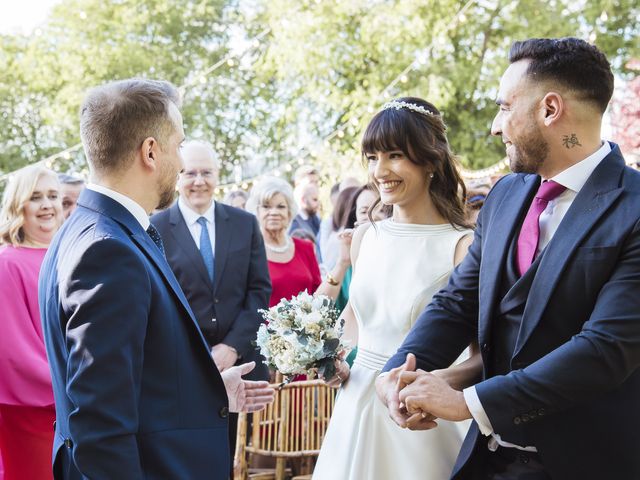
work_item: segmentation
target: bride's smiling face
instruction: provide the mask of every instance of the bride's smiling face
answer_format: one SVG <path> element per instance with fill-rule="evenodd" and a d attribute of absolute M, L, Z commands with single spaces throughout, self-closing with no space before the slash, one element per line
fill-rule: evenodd
<path fill-rule="evenodd" d="M 422 199 L 428 192 L 428 172 L 426 167 L 417 165 L 410 160 L 400 149 L 390 151 L 365 153 L 370 178 L 379 190 L 382 203 L 389 205 L 395 205 L 404 206 L 418 199 Z"/>

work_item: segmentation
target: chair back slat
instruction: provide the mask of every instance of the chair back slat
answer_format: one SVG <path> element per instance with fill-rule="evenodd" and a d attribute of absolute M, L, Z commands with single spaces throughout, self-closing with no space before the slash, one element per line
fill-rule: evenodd
<path fill-rule="evenodd" d="M 245 438 L 246 450 L 271 456 L 283 455 L 289 457 L 299 455 L 304 451 L 304 455 L 317 455 L 326 432 L 333 407 L 336 390 L 329 387 L 321 380 L 305 380 L 284 385 L 272 384 L 276 391 L 274 403 L 261 411 L 246 415 L 252 430 Z"/>

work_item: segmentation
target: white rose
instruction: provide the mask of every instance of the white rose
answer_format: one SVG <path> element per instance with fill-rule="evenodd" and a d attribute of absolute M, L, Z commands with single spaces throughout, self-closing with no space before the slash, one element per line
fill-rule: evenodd
<path fill-rule="evenodd" d="M 303 327 L 321 322 L 322 320 L 322 316 L 317 312 L 311 312 L 301 317 L 301 321 L 300 323 Z"/>

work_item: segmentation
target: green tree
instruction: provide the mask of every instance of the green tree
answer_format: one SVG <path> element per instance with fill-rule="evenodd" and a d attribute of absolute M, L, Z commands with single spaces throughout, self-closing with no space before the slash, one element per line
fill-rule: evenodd
<path fill-rule="evenodd" d="M 289 99 L 284 104 L 291 113 L 282 117 L 284 121 L 315 126 L 317 139 L 338 132 L 331 142 L 337 162 L 327 168 L 339 172 L 346 159 L 358 159 L 357 144 L 364 125 L 381 104 L 390 97 L 410 95 L 425 97 L 440 107 L 450 128 L 449 137 L 453 147 L 467 167 L 479 168 L 496 163 L 505 153 L 500 141 L 488 137 L 490 124 L 495 112 L 494 102 L 499 78 L 507 64 L 507 50 L 513 41 L 530 37 L 578 36 L 591 39 L 613 59 L 614 68 L 621 73 L 625 59 L 638 53 L 639 6 L 633 1 L 593 1 L 587 2 L 522 0 L 516 1 L 501 0 L 464 2 L 450 0 L 425 2 L 406 0 L 301 1 L 292 10 L 286 0 L 259 1 L 260 22 L 269 25 L 274 33 L 265 58 L 256 66 L 257 74 L 288 85 Z M 408 73 L 392 86 L 388 87 L 408 66 Z"/>
<path fill-rule="evenodd" d="M 107 2 L 99 0 L 66 0 L 55 7 L 44 25 L 31 36 L 3 36 L 0 52 L 1 115 L 2 139 L 0 143 L 0 170 L 10 171 L 17 166 L 35 161 L 79 142 L 78 121 L 79 105 L 87 88 L 107 81 L 135 76 L 164 78 L 179 85 L 189 80 L 191 73 L 214 63 L 227 53 L 228 36 L 225 18 L 227 4 L 221 0 L 154 0 Z"/>
<path fill-rule="evenodd" d="M 86 88 L 110 80 L 135 76 L 163 78 L 185 87 L 183 109 L 187 136 L 212 140 L 224 161 L 223 178 L 233 181 L 277 168 L 285 175 L 302 162 L 312 162 L 323 168 L 327 177 L 335 178 L 350 170 L 361 171 L 358 144 L 365 124 L 389 97 L 412 95 L 428 98 L 443 111 L 452 146 L 467 167 L 475 169 L 494 164 L 505 154 L 501 142 L 488 136 L 499 78 L 507 63 L 506 54 L 512 41 L 535 36 L 577 36 L 594 41 L 610 57 L 617 74 L 626 75 L 627 59 L 640 55 L 638 40 L 640 8 L 633 0 L 599 0 L 574 2 L 567 0 L 481 0 L 464 2 L 452 0 L 298 0 L 122 0 L 107 3 L 100 0 L 63 0 L 34 36 L 5 35 L 0 38 L 0 170 L 6 172 L 79 143 L 77 112 Z M 79 165 L 83 162 L 81 150 L 72 152 L 65 161 Z M 249 46 L 249 53 L 240 55 Z"/>

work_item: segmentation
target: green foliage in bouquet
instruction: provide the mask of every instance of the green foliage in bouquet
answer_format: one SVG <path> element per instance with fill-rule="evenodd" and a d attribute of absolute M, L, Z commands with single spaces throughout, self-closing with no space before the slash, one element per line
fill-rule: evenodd
<path fill-rule="evenodd" d="M 256 343 L 269 366 L 279 371 L 289 382 L 295 375 L 310 374 L 314 371 L 328 379 L 335 375 L 334 362 L 346 346 L 341 339 L 343 331 L 344 322 L 339 319 L 339 313 L 335 308 L 332 301 L 326 296 L 312 296 L 305 291 L 289 300 L 284 299 L 270 309 L 260 311 L 266 322 L 259 327 Z"/>

